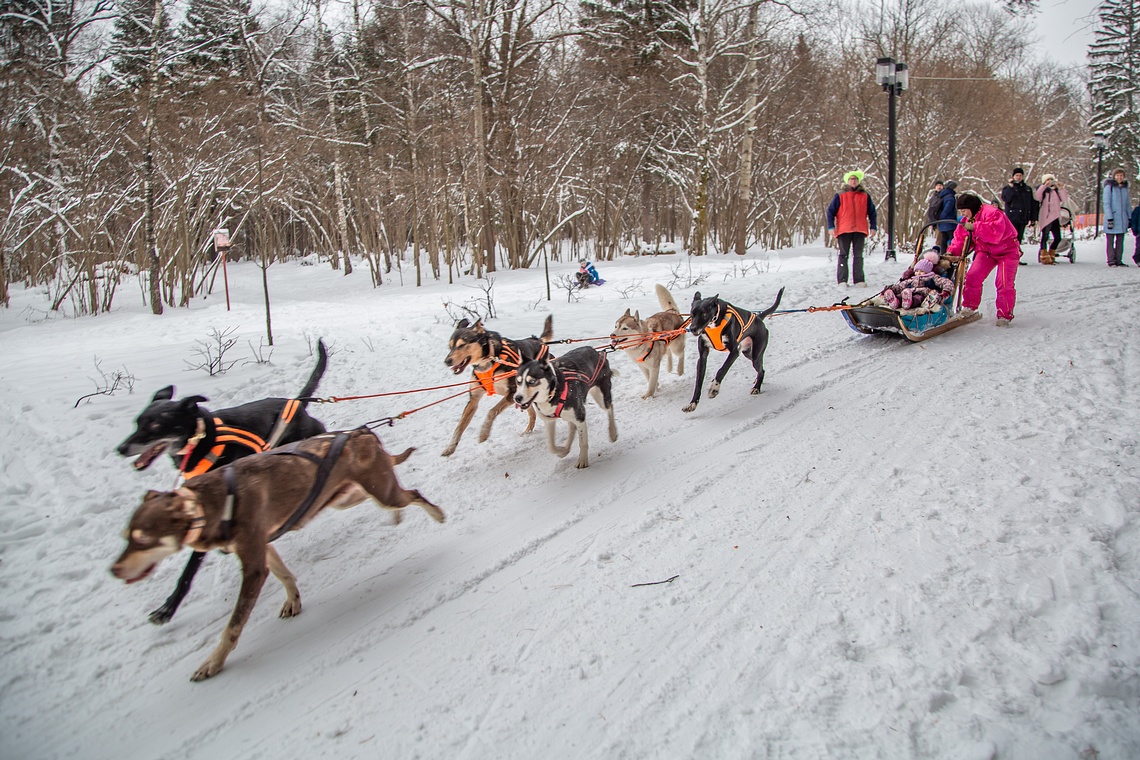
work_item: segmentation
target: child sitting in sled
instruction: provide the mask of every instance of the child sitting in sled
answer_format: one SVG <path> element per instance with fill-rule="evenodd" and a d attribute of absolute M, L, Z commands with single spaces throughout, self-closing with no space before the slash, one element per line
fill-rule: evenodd
<path fill-rule="evenodd" d="M 934 251 L 928 251 L 913 266 L 905 271 L 899 281 L 884 288 L 879 295 L 888 308 L 906 310 L 933 309 L 952 296 L 954 289 L 954 281 L 935 273 L 935 268 L 939 262 L 939 254 Z"/>
<path fill-rule="evenodd" d="M 576 276 L 579 287 L 584 288 L 594 285 L 603 285 L 605 281 L 601 279 L 595 267 L 591 263 L 586 260 L 581 260 L 579 269 Z"/>

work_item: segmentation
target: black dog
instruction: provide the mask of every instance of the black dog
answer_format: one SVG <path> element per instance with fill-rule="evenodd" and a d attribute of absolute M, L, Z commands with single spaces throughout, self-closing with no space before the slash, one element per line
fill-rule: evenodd
<path fill-rule="evenodd" d="M 579 443 L 579 458 L 576 466 L 580 469 L 589 467 L 585 401 L 588 393 L 608 413 L 609 436 L 611 441 L 618 440 L 612 402 L 612 373 L 605 355 L 590 347 L 582 347 L 551 360 L 543 359 L 525 362 L 519 369 L 514 401 L 525 410 L 536 409 L 546 422 L 548 449 L 561 458 L 568 454 L 576 432 Z M 570 432 L 564 447 L 558 447 L 555 442 L 555 423 L 565 410 L 570 412 L 565 418 L 570 426 Z"/>
<path fill-rule="evenodd" d="M 261 452 L 275 445 L 298 441 L 325 432 L 325 426 L 307 413 L 305 409 L 327 366 L 327 352 L 322 340 L 318 342 L 318 362 L 296 399 L 268 398 L 213 413 L 198 406 L 207 398 L 195 395 L 174 402 L 174 386 L 168 386 L 158 391 L 136 421 L 136 430 L 116 448 L 123 457 L 137 456 L 133 466 L 138 470 L 146 469 L 166 450 L 186 480 L 251 454 Z M 164 624 L 170 620 L 187 593 L 204 557 L 204 552 L 195 551 L 190 557 L 174 591 L 162 606 L 149 615 L 151 623 Z"/>
<path fill-rule="evenodd" d="M 708 394 L 711 399 L 718 395 L 721 383 L 740 353 L 750 359 L 758 374 L 751 395 L 759 394 L 764 377 L 763 358 L 767 346 L 769 335 L 763 320 L 777 309 L 784 291 L 781 287 L 772 306 L 760 313 L 738 309 L 727 302 L 720 300 L 718 296 L 702 299 L 699 292 L 695 293 L 691 307 L 689 332 L 700 337 L 698 343 L 698 360 L 695 389 L 691 402 L 683 408 L 683 412 L 693 412 L 699 403 L 710 348 L 729 352 L 727 358 L 710 385 Z"/>

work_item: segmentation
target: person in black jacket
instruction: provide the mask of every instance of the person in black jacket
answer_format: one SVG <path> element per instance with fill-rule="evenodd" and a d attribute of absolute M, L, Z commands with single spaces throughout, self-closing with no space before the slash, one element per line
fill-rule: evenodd
<path fill-rule="evenodd" d="M 941 203 L 938 226 L 937 245 L 940 252 L 945 253 L 950 242 L 953 238 L 957 226 L 956 195 L 957 181 L 949 180 L 943 184 L 943 189 L 938 193 L 937 197 Z"/>
<path fill-rule="evenodd" d="M 941 217 L 941 211 L 943 204 L 943 199 L 939 196 L 944 188 L 942 180 L 936 180 L 930 193 L 927 199 L 928 207 L 926 214 L 926 224 L 932 224 L 937 223 Z"/>
<path fill-rule="evenodd" d="M 1037 220 L 1037 205 L 1033 195 L 1033 190 L 1024 181 L 1024 170 L 1020 167 L 1015 167 L 1011 174 L 1011 181 L 1001 190 L 1001 200 L 1006 214 L 1017 232 L 1019 246 L 1023 242 L 1024 232 L 1027 226 L 1035 224 Z"/>

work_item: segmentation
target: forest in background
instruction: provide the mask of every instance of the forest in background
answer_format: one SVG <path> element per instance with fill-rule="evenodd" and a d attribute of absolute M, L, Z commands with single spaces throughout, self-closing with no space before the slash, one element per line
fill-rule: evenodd
<path fill-rule="evenodd" d="M 824 208 L 849 168 L 862 169 L 885 228 L 887 97 L 874 81 L 874 59 L 887 54 L 910 65 L 910 87 L 898 102 L 897 237 L 902 241 L 920 226 L 932 181 L 952 178 L 992 200 L 1017 164 L 1028 169 L 1030 182 L 1051 171 L 1069 187 L 1076 210 L 1092 210 L 1096 178 L 1087 81 L 1026 52 L 1026 18 L 991 5 L 907 0 L 892 9 L 877 4 L 735 0 L 408 0 L 299 1 L 254 7 L 246 0 L 191 0 L 181 5 L 145 0 L 3 0 L 0 93 L 0 301 L 13 281 L 48 288 L 53 307 L 88 315 L 111 309 L 118 287 L 137 279 L 154 312 L 184 304 L 210 286 L 217 262 L 211 233 L 226 227 L 234 244 L 231 255 L 255 259 L 265 269 L 284 257 L 315 255 L 349 275 L 362 262 L 377 287 L 398 267 L 413 280 L 486 276 L 487 272 L 585 256 L 602 260 L 667 243 L 695 253 L 781 247 L 821 237 Z"/>

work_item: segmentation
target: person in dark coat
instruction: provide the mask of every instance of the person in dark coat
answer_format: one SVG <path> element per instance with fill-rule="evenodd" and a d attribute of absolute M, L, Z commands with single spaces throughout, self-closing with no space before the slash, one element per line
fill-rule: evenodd
<path fill-rule="evenodd" d="M 949 243 L 953 237 L 957 224 L 957 213 L 955 208 L 957 183 L 953 179 L 944 183 L 943 189 L 938 196 L 942 204 L 939 218 L 937 244 L 939 251 L 944 253 L 947 249 Z"/>
<path fill-rule="evenodd" d="M 1136 265 L 1140 267 L 1140 204 L 1132 210 L 1130 218 L 1129 228 L 1133 232 L 1135 245 L 1134 248 L 1133 260 Z"/>
<path fill-rule="evenodd" d="M 1037 222 L 1036 203 L 1033 197 L 1033 190 L 1024 181 L 1024 171 L 1021 166 L 1013 169 L 1010 182 L 1001 190 L 1001 200 L 1006 214 L 1017 232 L 1019 246 L 1023 241 L 1025 228 Z"/>
<path fill-rule="evenodd" d="M 927 200 L 928 204 L 926 215 L 926 224 L 933 224 L 938 222 L 941 217 L 943 202 L 940 195 L 944 188 L 944 183 L 940 180 L 936 180 Z"/>

